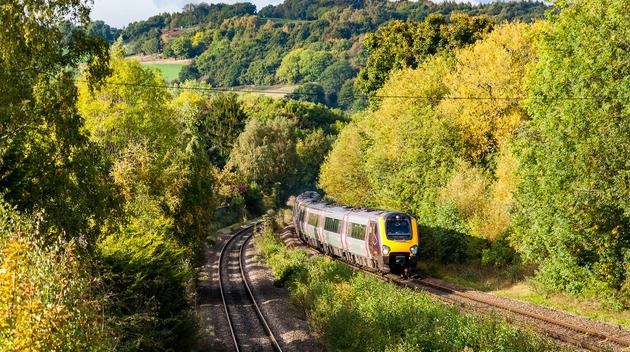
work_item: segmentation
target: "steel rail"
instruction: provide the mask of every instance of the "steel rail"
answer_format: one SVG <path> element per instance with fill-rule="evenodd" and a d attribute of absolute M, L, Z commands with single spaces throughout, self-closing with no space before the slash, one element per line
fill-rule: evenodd
<path fill-rule="evenodd" d="M 233 233 L 231 238 L 228 239 L 221 249 L 219 257 L 218 275 L 219 281 L 219 289 L 224 308 L 224 310 L 234 345 L 235 351 L 239 352 L 241 351 L 236 333 L 225 296 L 226 296 L 224 289 L 223 282 L 222 268 L 226 250 L 230 244 L 242 235 L 259 225 L 259 222 L 245 226 Z M 241 276 L 249 297 L 253 303 L 258 317 L 266 332 L 272 344 L 274 351 L 278 352 L 282 352 L 277 340 L 274 335 L 256 301 L 245 275 L 244 268 L 243 255 L 245 246 L 254 234 L 250 234 L 239 249 L 239 264 Z"/>
<path fill-rule="evenodd" d="M 236 351 L 240 352 L 240 350 L 229 311 L 225 296 L 224 290 L 221 270 L 225 251 L 231 242 L 235 240 L 239 235 L 252 228 L 254 226 L 253 224 L 242 228 L 233 234 L 231 238 L 224 244 L 220 252 L 219 259 L 218 271 L 219 285 L 219 289 L 224 308 L 224 309 L 234 345 Z"/>
<path fill-rule="evenodd" d="M 251 239 L 254 233 L 248 235 L 246 239 L 240 249 L 239 254 L 240 271 L 244 283 L 250 298 L 258 315 L 260 321 L 264 327 L 269 337 L 276 352 L 282 352 L 282 349 L 279 344 L 275 336 L 265 318 L 258 304 L 252 291 L 247 278 L 244 271 L 245 264 L 244 259 L 244 250 L 248 243 Z"/>

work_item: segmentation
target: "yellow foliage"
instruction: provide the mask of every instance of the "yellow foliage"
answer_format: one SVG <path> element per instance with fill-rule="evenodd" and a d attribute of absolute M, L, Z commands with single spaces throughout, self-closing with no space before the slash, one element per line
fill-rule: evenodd
<path fill-rule="evenodd" d="M 527 66 L 533 59 L 531 27 L 525 24 L 519 23 L 506 23 L 487 35 L 485 39 L 457 52 L 455 69 L 445 77 L 445 83 L 449 88 L 451 97 L 472 97 L 481 99 L 448 99 L 441 102 L 439 110 L 455 122 L 466 148 L 466 156 L 472 160 L 479 161 L 488 154 L 496 151 L 499 143 L 503 142 L 526 117 L 525 113 L 521 107 L 522 100 L 510 98 L 521 98 L 527 96 L 523 83 Z"/>
<path fill-rule="evenodd" d="M 494 240 L 510 226 L 511 218 L 510 211 L 513 204 L 513 194 L 516 188 L 517 181 L 515 176 L 516 160 L 506 144 L 502 144 L 497 160 L 497 164 L 494 183 L 479 167 L 473 166 L 466 162 L 460 160 L 452 177 L 442 191 L 443 200 L 454 202 L 466 223 L 470 233 L 478 237 Z"/>
<path fill-rule="evenodd" d="M 80 266 L 71 246 L 58 253 L 44 250 L 26 237 L 26 234 L 18 232 L 4 238 L 0 237 L 0 351 L 83 351 L 107 348 L 103 326 L 103 317 L 98 313 L 96 302 L 89 297 L 87 282 L 82 276 Z"/>
<path fill-rule="evenodd" d="M 487 195 L 490 181 L 480 168 L 475 167 L 464 161 L 459 160 L 456 165 L 456 170 L 448 183 L 442 191 L 442 195 L 445 199 L 453 201 L 465 219 L 477 218 L 482 216 L 484 206 L 487 201 Z"/>
<path fill-rule="evenodd" d="M 319 187 L 323 189 L 326 193 L 342 203 L 352 205 L 364 205 L 369 204 L 369 198 L 372 193 L 370 183 L 365 172 L 365 162 L 363 153 L 365 137 L 362 135 L 360 127 L 355 121 L 342 130 L 333 149 L 322 166 L 319 183 Z"/>

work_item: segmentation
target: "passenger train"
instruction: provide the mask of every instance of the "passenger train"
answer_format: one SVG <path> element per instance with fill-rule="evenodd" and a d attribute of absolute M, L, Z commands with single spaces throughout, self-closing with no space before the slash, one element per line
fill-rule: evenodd
<path fill-rule="evenodd" d="M 418 233 L 416 219 L 404 213 L 343 206 L 323 202 L 320 195 L 316 192 L 306 192 L 295 198 L 293 213 L 293 221 L 299 238 L 308 245 L 317 249 L 324 253 L 341 258 L 350 263 L 377 270 L 384 273 L 391 272 L 401 272 L 407 274 L 415 265 L 418 252 Z"/>

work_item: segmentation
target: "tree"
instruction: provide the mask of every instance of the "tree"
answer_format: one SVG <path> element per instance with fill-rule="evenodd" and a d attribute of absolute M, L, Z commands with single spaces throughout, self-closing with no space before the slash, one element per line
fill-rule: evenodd
<path fill-rule="evenodd" d="M 322 104 L 326 104 L 326 97 L 325 92 L 322 86 L 316 83 L 305 83 L 296 89 L 290 96 L 291 99 L 300 100 L 316 103 Z"/>
<path fill-rule="evenodd" d="M 458 48 L 476 41 L 493 28 L 493 21 L 486 17 L 472 17 L 465 15 L 452 15 L 450 24 L 442 14 L 431 14 L 422 22 L 400 21 L 393 21 L 375 33 L 368 35 L 364 43 L 368 53 L 367 65 L 359 73 L 358 87 L 365 94 L 374 94 L 386 81 L 392 71 L 404 68 L 417 68 L 427 57 L 446 49 Z"/>
<path fill-rule="evenodd" d="M 562 6 L 560 13 L 552 18 L 536 45 L 539 49 L 539 59 L 527 80 L 530 97 L 526 104 L 531 119 L 518 137 L 515 148 L 519 165 L 518 176 L 521 181 L 517 190 L 513 244 L 527 260 L 541 264 L 538 279 L 549 288 L 569 291 L 577 294 L 591 292 L 602 294 L 610 290 L 623 290 L 627 296 L 630 285 L 629 269 L 630 233 L 630 197 L 628 157 L 630 153 L 630 132 L 629 115 L 630 77 L 628 73 L 628 53 L 630 33 L 630 18 L 627 14 L 627 0 L 607 0 L 601 1 L 579 0 Z"/>
<path fill-rule="evenodd" d="M 96 36 L 101 36 L 110 43 L 114 43 L 120 34 L 120 30 L 113 28 L 108 25 L 103 21 L 97 20 L 98 21 L 91 22 L 88 27 L 88 34 Z"/>
<path fill-rule="evenodd" d="M 351 79 L 355 76 L 356 72 L 348 62 L 344 60 L 339 60 L 325 69 L 318 80 L 327 93 L 339 92 L 342 86 L 347 80 Z"/>
<path fill-rule="evenodd" d="M 295 128 L 295 123 L 283 117 L 274 117 L 276 118 L 262 120 L 254 118 L 249 120 L 244 131 L 238 138 L 237 143 L 230 156 L 228 167 L 234 168 L 249 181 L 258 184 L 267 195 L 274 194 L 279 197 L 278 192 L 282 189 L 290 189 L 291 183 L 297 172 L 297 164 Z"/>
<path fill-rule="evenodd" d="M 94 86 L 108 74 L 108 44 L 102 37 L 94 37 L 86 34 L 89 9 L 83 1 L 62 0 L 51 2 L 11 0 L 3 3 L 0 12 L 0 39 L 4 46 L 0 53 L 0 175 L 0 190 L 6 201 L 22 212 L 42 212 L 42 235 L 49 239 L 64 235 L 70 238 L 81 236 L 91 243 L 106 218 L 112 214 L 113 198 L 109 189 L 108 166 L 97 146 L 90 142 L 83 129 L 83 121 L 76 109 L 77 91 L 75 87 L 73 71 L 83 64 L 87 86 Z M 59 28 L 67 20 L 81 25 L 65 35 Z"/>
<path fill-rule="evenodd" d="M 331 53 L 326 51 L 299 48 L 289 52 L 283 59 L 276 73 L 278 78 L 282 81 L 289 83 L 311 82 L 320 80 L 320 77 L 324 70 L 332 64 L 335 60 Z"/>
<path fill-rule="evenodd" d="M 200 111 L 200 123 L 199 125 L 200 133 L 207 136 L 206 151 L 212 163 L 221 169 L 226 163 L 239 135 L 243 132 L 248 116 L 244 110 L 243 107 L 236 94 L 230 94 L 226 95 L 220 94 L 207 101 Z"/>
<path fill-rule="evenodd" d="M 302 77 L 300 68 L 301 56 L 305 49 L 296 49 L 290 52 L 283 58 L 281 63 L 276 73 L 279 80 L 289 83 L 297 83 L 301 81 Z"/>
<path fill-rule="evenodd" d="M 331 152 L 327 156 L 321 168 L 318 185 L 322 189 L 328 194 L 343 204 L 362 206 L 373 204 L 371 197 L 373 190 L 365 168 L 365 150 L 369 142 L 365 137 L 361 130 L 361 126 L 356 123 L 351 123 L 343 129 L 333 147 Z"/>
<path fill-rule="evenodd" d="M 180 82 L 185 82 L 189 80 L 193 80 L 194 81 L 200 78 L 201 76 L 200 72 L 199 71 L 194 63 L 191 64 L 183 66 L 181 70 L 180 69 L 179 77 L 178 77 Z"/>
<path fill-rule="evenodd" d="M 535 54 L 531 49 L 536 28 L 526 24 L 505 24 L 500 26 L 481 40 L 455 53 L 457 63 L 453 71 L 444 78 L 452 95 L 458 97 L 474 97 L 483 99 L 451 99 L 443 101 L 440 105 L 440 111 L 451 117 L 458 127 L 462 140 L 466 147 L 466 158 L 474 164 L 485 167 L 493 163 L 492 159 L 501 144 L 505 144 L 513 132 L 527 117 L 520 100 L 505 98 L 523 97 L 527 94 L 524 87 L 525 73 L 529 64 L 535 60 Z"/>

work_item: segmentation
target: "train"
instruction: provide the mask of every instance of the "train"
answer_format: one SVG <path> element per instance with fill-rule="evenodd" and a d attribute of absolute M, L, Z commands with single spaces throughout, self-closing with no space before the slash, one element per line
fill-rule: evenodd
<path fill-rule="evenodd" d="M 349 263 L 384 273 L 401 273 L 407 276 L 412 272 L 417 260 L 419 245 L 418 227 L 416 219 L 405 213 L 358 207 L 353 207 L 324 202 L 321 195 L 316 192 L 310 191 L 301 194 L 295 198 L 292 214 L 293 223 L 299 238 L 308 245 L 328 255 L 340 258 Z"/>

